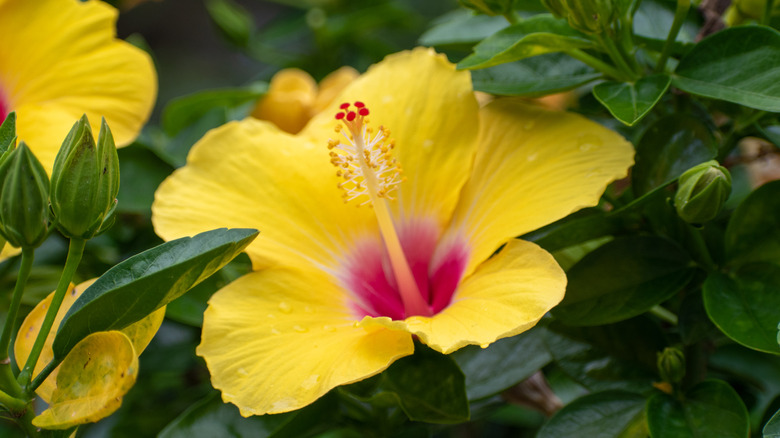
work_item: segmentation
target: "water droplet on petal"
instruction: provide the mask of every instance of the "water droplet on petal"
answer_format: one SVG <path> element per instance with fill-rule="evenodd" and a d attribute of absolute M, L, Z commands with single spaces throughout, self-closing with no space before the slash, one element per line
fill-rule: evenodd
<path fill-rule="evenodd" d="M 247 376 L 250 374 L 243 368 L 238 368 L 237 371 L 239 375 L 243 376 Z"/>
<path fill-rule="evenodd" d="M 296 332 L 303 333 L 307 332 L 309 330 L 305 327 L 303 327 L 299 325 L 295 325 L 293 328 Z"/>
<path fill-rule="evenodd" d="M 292 312 L 292 307 L 289 303 L 285 302 L 280 302 L 278 306 L 280 311 L 281 311 L 284 313 L 288 313 L 288 314 Z"/>
<path fill-rule="evenodd" d="M 527 161 L 532 162 L 530 161 L 535 161 L 538 155 L 537 153 L 532 153 L 526 157 Z"/>
<path fill-rule="evenodd" d="M 336 328 L 332 326 L 328 325 L 324 325 L 326 326 L 323 326 L 323 330 L 327 332 L 335 332 L 336 330 Z"/>
<path fill-rule="evenodd" d="M 319 382 L 320 378 L 320 376 L 315 374 L 316 375 L 311 375 L 304 380 L 301 384 L 302 389 L 309 389 L 313 387 Z"/>
<path fill-rule="evenodd" d="M 278 335 L 282 333 L 277 329 L 275 327 L 271 327 L 271 333 L 275 335 Z"/>

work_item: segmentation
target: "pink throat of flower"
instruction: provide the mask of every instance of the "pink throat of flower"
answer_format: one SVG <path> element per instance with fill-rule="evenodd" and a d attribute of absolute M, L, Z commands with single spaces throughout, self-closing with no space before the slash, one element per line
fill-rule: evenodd
<path fill-rule="evenodd" d="M 7 116 L 9 112 L 9 109 L 4 96 L 2 90 L 0 90 L 0 124 L 4 121 Z"/>
<path fill-rule="evenodd" d="M 445 309 L 451 302 L 462 277 L 468 258 L 467 246 L 461 242 L 440 243 L 437 227 L 432 224 L 417 222 L 399 227 L 398 232 L 401 245 L 423 299 L 433 315 Z M 353 296 L 353 310 L 359 318 L 366 316 L 379 317 L 384 316 L 398 321 L 414 315 L 407 313 L 391 268 L 388 254 L 380 239 L 365 239 L 358 244 L 345 265 L 343 280 Z"/>

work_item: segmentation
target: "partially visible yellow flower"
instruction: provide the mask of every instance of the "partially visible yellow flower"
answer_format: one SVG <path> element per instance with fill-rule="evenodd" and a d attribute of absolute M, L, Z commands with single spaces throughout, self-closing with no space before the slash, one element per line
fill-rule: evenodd
<path fill-rule="evenodd" d="M 215 387 L 246 416 L 291 411 L 307 405 L 336 386 L 358 381 L 381 372 L 397 359 L 414 353 L 414 337 L 445 355 L 472 343 L 486 348 L 491 342 L 526 331 L 563 298 L 567 278 L 550 254 L 534 244 L 515 238 L 587 206 L 595 206 L 609 181 L 624 177 L 633 161 L 633 147 L 619 135 L 578 115 L 551 111 L 515 100 L 499 99 L 479 107 L 468 74 L 427 48 L 391 55 L 349 85 L 329 108 L 313 118 L 298 135 L 289 135 L 269 123 L 249 118 L 212 130 L 192 148 L 187 162 L 159 187 L 153 207 L 153 223 L 158 234 L 167 240 L 222 226 L 259 228 L 263 235 L 247 248 L 255 270 L 213 294 L 204 317 L 202 341 L 196 352 L 206 359 Z"/>
<path fill-rule="evenodd" d="M 271 80 L 267 94 L 261 98 L 252 113 L 253 117 L 263 120 L 271 121 L 284 131 L 294 134 L 298 133 L 312 117 L 327 107 L 340 92 L 359 75 L 355 69 L 345 66 L 329 74 L 320 82 L 319 87 L 314 79 L 307 73 L 298 69 L 284 69 L 275 74 Z"/>
<path fill-rule="evenodd" d="M 55 0 L 0 0 L 0 119 L 4 119 L 8 112 L 15 111 L 17 115 L 17 136 L 27 143 L 46 169 L 51 172 L 54 158 L 70 128 L 85 112 L 92 121 L 105 117 L 113 132 L 117 146 L 127 145 L 135 138 L 149 115 L 156 97 L 156 74 L 150 58 L 145 52 L 115 38 L 115 23 L 118 12 L 112 7 L 99 1 Z"/>

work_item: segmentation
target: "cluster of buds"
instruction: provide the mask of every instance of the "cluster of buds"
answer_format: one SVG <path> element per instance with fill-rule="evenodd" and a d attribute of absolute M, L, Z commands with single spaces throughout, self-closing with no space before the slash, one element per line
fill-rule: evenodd
<path fill-rule="evenodd" d="M 605 32 L 618 17 L 618 9 L 614 3 L 614 0 L 594 0 L 590 1 L 570 0 L 541 0 L 542 4 L 558 18 L 562 18 L 566 19 L 571 27 L 581 32 L 588 34 L 599 34 Z"/>
<path fill-rule="evenodd" d="M 12 112 L 0 128 L 0 234 L 13 246 L 25 248 L 35 248 L 45 240 L 53 223 L 67 238 L 90 239 L 110 225 L 119 185 L 119 168 L 117 152 L 111 132 L 103 119 L 97 144 L 94 140 L 88 120 L 84 115 L 73 127 L 66 138 L 55 160 L 51 181 L 41 163 L 23 141 L 16 147 L 15 116 Z"/>

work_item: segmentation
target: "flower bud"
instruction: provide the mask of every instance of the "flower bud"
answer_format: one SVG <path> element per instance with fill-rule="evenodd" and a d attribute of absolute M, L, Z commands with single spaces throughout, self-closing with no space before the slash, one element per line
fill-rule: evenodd
<path fill-rule="evenodd" d="M 681 382 L 685 374 L 685 358 L 682 352 L 678 348 L 667 347 L 662 352 L 657 354 L 657 365 L 659 374 L 663 381 L 674 384 Z"/>
<path fill-rule="evenodd" d="M 680 176 L 677 192 L 675 196 L 675 206 L 678 214 L 684 221 L 694 224 L 702 224 L 716 217 L 731 192 L 731 176 L 727 169 L 719 165 L 717 161 L 713 160 L 693 167 Z"/>
<path fill-rule="evenodd" d="M 567 5 L 568 13 L 567 18 L 569 25 L 573 28 L 581 32 L 589 34 L 598 34 L 604 32 L 616 18 L 617 14 L 613 4 L 612 0 L 592 0 L 588 1 L 572 0 L 568 0 Z"/>
<path fill-rule="evenodd" d="M 34 248 L 40 245 L 48 235 L 48 212 L 49 180 L 44 168 L 25 143 L 21 142 L 18 147 L 10 151 L 0 166 L 0 232 L 12 246 L 27 248 Z"/>
<path fill-rule="evenodd" d="M 484 14 L 493 16 L 496 15 L 504 15 L 512 12 L 514 0 L 458 0 L 462 5 L 466 7 L 477 11 Z"/>
<path fill-rule="evenodd" d="M 71 129 L 55 159 L 51 185 L 51 208 L 58 227 L 65 236 L 71 238 L 88 239 L 100 232 L 104 220 L 113 207 L 119 187 L 119 166 L 117 153 L 112 134 L 104 119 L 102 122 L 97 144 L 96 145 L 86 114 Z"/>

